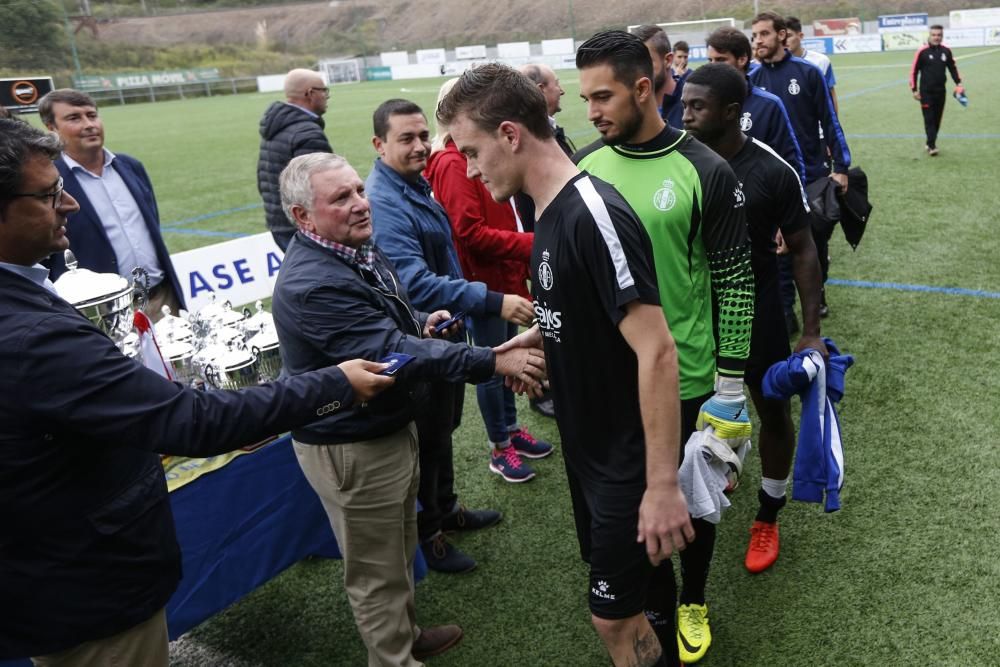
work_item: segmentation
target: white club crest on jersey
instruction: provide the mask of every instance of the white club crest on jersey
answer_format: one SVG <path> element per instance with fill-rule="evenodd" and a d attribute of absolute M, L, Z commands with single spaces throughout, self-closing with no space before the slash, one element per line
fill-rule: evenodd
<path fill-rule="evenodd" d="M 750 112 L 744 112 L 740 119 L 740 127 L 742 132 L 748 132 L 753 127 L 753 123 Z"/>
<path fill-rule="evenodd" d="M 540 286 L 546 290 L 550 290 L 554 283 L 554 274 L 548 261 L 550 256 L 549 252 L 547 249 L 542 252 L 542 261 L 539 265 L 538 270 L 538 277 Z"/>
<path fill-rule="evenodd" d="M 947 57 L 945 53 L 942 53 L 941 56 L 942 61 L 946 61 L 947 59 Z"/>
<path fill-rule="evenodd" d="M 788 90 L 789 94 L 793 95 L 797 95 L 801 92 L 801 88 L 796 78 L 792 78 L 788 86 Z"/>
<path fill-rule="evenodd" d="M 734 190 L 734 208 L 738 208 L 742 207 L 745 203 L 745 195 L 742 189 L 743 185 L 743 182 L 738 182 L 737 186 Z"/>
<path fill-rule="evenodd" d="M 667 211 L 673 208 L 676 203 L 676 196 L 673 189 L 674 185 L 672 179 L 667 179 L 663 181 L 662 187 L 655 192 L 653 198 L 653 204 L 658 210 Z"/>

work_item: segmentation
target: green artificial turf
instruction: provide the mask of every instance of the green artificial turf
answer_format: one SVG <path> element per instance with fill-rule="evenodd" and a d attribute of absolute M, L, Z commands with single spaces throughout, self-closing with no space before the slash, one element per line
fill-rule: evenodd
<path fill-rule="evenodd" d="M 856 356 L 841 411 L 846 454 L 846 481 L 841 512 L 826 515 L 819 506 L 790 503 L 782 514 L 782 553 L 775 567 L 752 577 L 741 566 L 755 505 L 759 468 L 756 452 L 721 524 L 708 591 L 714 641 L 703 665 L 1000 665 L 1000 520 L 996 508 L 1000 502 L 1000 378 L 1000 299 L 832 284 L 827 288 L 831 314 L 822 327 L 845 351 Z M 971 102 L 966 110 L 949 98 L 936 159 L 923 152 L 922 116 L 906 85 L 911 53 L 834 56 L 842 118 L 856 164 L 867 170 L 875 210 L 865 240 L 852 252 L 837 231 L 831 246 L 833 279 L 1000 291 L 1000 92 L 996 84 L 1000 49 L 956 50 Z M 422 624 L 459 622 L 467 635 L 458 648 L 432 661 L 437 666 L 602 666 L 610 663 L 588 621 L 585 569 L 578 556 L 560 452 L 536 464 L 539 477 L 527 484 L 510 486 L 488 472 L 484 431 L 471 388 L 454 448 L 459 492 L 466 505 L 502 509 L 506 517 L 495 529 L 456 538 L 459 546 L 479 561 L 477 570 L 461 577 L 432 574 L 417 587 L 418 614 Z M 178 233 L 175 228 L 250 233 L 263 231 L 262 211 L 256 207 L 188 223 L 188 218 L 259 204 L 255 181 L 258 117 L 275 96 L 262 94 L 104 108 L 109 147 L 144 160 L 157 191 L 166 240 L 174 252 L 218 241 L 214 238 Z M 224 659 L 245 664 L 351 666 L 366 664 L 342 586 L 339 562 L 312 560 L 298 564 L 192 632 L 189 639 Z M 365 176 L 371 167 L 371 111 L 388 97 L 408 97 L 431 109 L 441 80 L 357 84 L 334 87 L 326 123 L 331 143 Z M 564 109 L 559 118 L 579 147 L 593 139 L 574 71 L 563 71 Z M 538 436 L 559 442 L 554 423 L 534 415 L 521 403 L 521 417 Z"/>

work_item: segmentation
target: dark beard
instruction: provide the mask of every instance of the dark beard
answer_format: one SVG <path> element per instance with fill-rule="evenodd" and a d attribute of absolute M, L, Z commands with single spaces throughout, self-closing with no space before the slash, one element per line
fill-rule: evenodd
<path fill-rule="evenodd" d="M 667 74 L 667 70 L 666 68 L 660 72 L 659 75 L 654 76 L 654 82 L 653 80 L 655 94 L 659 95 L 659 94 L 665 87 L 667 80 L 666 78 Z"/>
<path fill-rule="evenodd" d="M 629 144 L 639 131 L 642 125 L 643 119 L 642 110 L 633 97 L 632 102 L 632 107 L 633 114 L 619 126 L 620 132 L 617 138 L 612 139 L 608 139 L 602 136 L 602 141 L 607 145 L 616 145 Z"/>

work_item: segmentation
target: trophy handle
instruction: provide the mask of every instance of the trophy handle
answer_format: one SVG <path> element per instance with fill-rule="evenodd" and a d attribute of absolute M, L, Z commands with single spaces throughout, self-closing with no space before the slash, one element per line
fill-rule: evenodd
<path fill-rule="evenodd" d="M 144 268 L 136 266 L 132 271 L 133 279 L 133 287 L 138 293 L 136 300 L 138 309 L 144 312 L 149 300 L 149 274 Z"/>
<path fill-rule="evenodd" d="M 207 365 L 204 371 L 205 377 L 209 385 L 215 388 L 219 388 L 219 379 L 218 374 L 213 365 Z"/>

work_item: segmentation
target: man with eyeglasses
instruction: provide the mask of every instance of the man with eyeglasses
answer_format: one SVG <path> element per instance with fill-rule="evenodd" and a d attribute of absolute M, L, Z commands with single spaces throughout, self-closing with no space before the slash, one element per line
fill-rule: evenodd
<path fill-rule="evenodd" d="M 104 146 L 104 127 L 95 102 L 88 94 L 71 89 L 59 89 L 49 93 L 39 101 L 39 116 L 48 129 L 57 133 L 64 144 L 63 153 L 56 163 L 67 192 L 80 203 L 79 211 L 74 214 L 67 233 L 80 267 L 103 273 L 116 273 L 131 280 L 135 268 L 141 268 L 148 273 L 150 292 L 145 311 L 154 322 L 161 318 L 163 306 L 169 306 L 175 315 L 184 305 L 183 293 L 160 230 L 158 207 L 151 182 L 141 162 L 131 156 L 113 153 Z M 62 255 L 57 253 L 48 260 L 54 280 L 66 270 Z"/>
<path fill-rule="evenodd" d="M 332 148 L 325 134 L 323 116 L 327 109 L 330 95 L 328 87 L 319 73 L 306 69 L 293 69 L 286 74 L 284 85 L 285 100 L 272 103 L 261 118 L 259 131 L 261 139 L 257 173 L 258 188 L 264 203 L 266 225 L 278 246 L 285 252 L 296 231 L 282 209 L 278 176 L 294 157 L 318 152 L 333 153 Z"/>
<path fill-rule="evenodd" d="M 199 391 L 168 380 L 123 355 L 107 337 L 55 292 L 41 259 L 69 248 L 66 220 L 80 209 L 72 194 L 65 191 L 53 161 L 60 156 L 60 140 L 20 121 L 0 119 L 0 369 L 0 598 L 0 662 L 30 656 L 41 667 L 118 664 L 168 667 L 166 605 L 181 577 L 181 557 L 159 453 L 199 457 L 220 454 L 310 422 L 341 424 L 338 418 L 395 383 L 393 378 L 378 374 L 388 366 L 357 359 L 319 365 L 314 370 L 241 391 Z"/>

